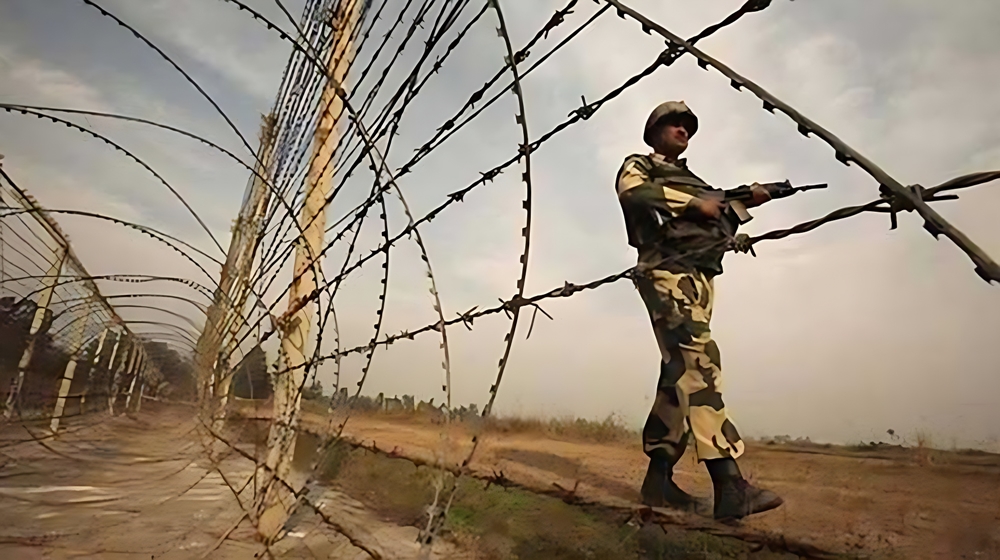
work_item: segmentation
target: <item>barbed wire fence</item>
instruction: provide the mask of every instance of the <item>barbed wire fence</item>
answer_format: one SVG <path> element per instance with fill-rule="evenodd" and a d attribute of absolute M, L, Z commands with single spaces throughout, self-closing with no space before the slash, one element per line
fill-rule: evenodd
<path fill-rule="evenodd" d="M 0 251 L 0 294 L 3 335 L 3 380 L 5 388 L 4 422 L 19 421 L 35 425 L 42 421 L 51 434 L 57 434 L 62 420 L 96 410 L 106 410 L 111 416 L 139 408 L 142 394 L 159 386 L 162 376 L 145 347 L 146 341 L 141 334 L 133 332 L 102 295 L 94 281 L 73 252 L 68 239 L 47 211 L 43 210 L 32 196 L 18 186 L 4 170 L 0 168 Z"/>
<path fill-rule="evenodd" d="M 490 417 L 512 353 L 522 310 L 545 313 L 540 304 L 647 274 L 639 267 L 534 294 L 526 293 L 531 248 L 533 197 L 532 157 L 550 140 L 583 121 L 650 76 L 690 54 L 701 68 L 721 74 L 734 89 L 756 95 L 765 111 L 784 113 L 804 136 L 818 138 L 832 148 L 837 161 L 858 166 L 880 186 L 877 198 L 868 204 L 844 208 L 792 227 L 727 241 L 726 249 L 749 253 L 758 242 L 782 239 L 867 212 L 889 213 L 918 212 L 931 235 L 946 237 L 968 255 L 983 280 L 1000 282 L 1000 265 L 931 208 L 930 203 L 957 198 L 956 191 L 1000 179 L 1000 171 L 972 173 L 931 188 L 904 185 L 829 131 L 695 46 L 700 41 L 771 5 L 770 0 L 750 0 L 728 17 L 686 40 L 617 0 L 597 0 L 584 18 L 586 2 L 568 1 L 519 49 L 513 43 L 501 0 L 408 0 L 402 4 L 375 0 L 307 0 L 298 20 L 277 0 L 288 21 L 279 24 L 240 0 L 225 0 L 235 11 L 262 25 L 292 49 L 272 110 L 263 119 L 256 150 L 217 101 L 165 51 L 123 19 L 94 0 L 79 0 L 128 32 L 199 92 L 252 155 L 251 162 L 211 141 L 167 123 L 80 108 L 0 103 L 7 113 L 44 119 L 106 143 L 150 173 L 179 200 L 212 240 L 224 260 L 177 237 L 104 214 L 65 209 L 43 210 L 4 173 L 0 193 L 0 276 L 6 328 L 22 328 L 33 313 L 18 367 L 12 370 L 5 413 L 27 423 L 33 413 L 51 422 L 55 433 L 68 401 L 78 397 L 80 415 L 91 398 L 104 397 L 113 415 L 127 384 L 125 408 L 141 403 L 143 390 L 163 381 L 134 326 L 154 327 L 149 340 L 166 341 L 191 353 L 199 407 L 198 421 L 212 472 L 223 478 L 244 514 L 237 523 L 250 522 L 267 550 L 284 535 L 284 523 L 302 506 L 313 511 L 373 558 L 383 558 L 376 544 L 327 517 L 306 484 L 326 453 L 338 441 L 436 470 L 438 485 L 419 538 L 425 556 L 441 533 L 463 476 L 551 495 L 573 504 L 594 503 L 571 488 L 538 486 L 479 469 L 473 464 L 483 434 L 474 428 L 468 452 L 455 463 L 388 450 L 344 432 L 367 381 L 376 352 L 434 331 L 441 344 L 443 418 L 455 419 L 448 329 L 459 325 L 471 331 L 477 319 L 504 314 L 510 322 L 481 417 Z M 524 189 L 522 238 L 514 296 L 447 317 L 422 228 L 516 166 Z M 572 111 L 565 120 L 540 135 L 532 135 L 522 81 L 610 11 L 665 41 L 665 49 L 647 67 L 604 95 Z M 227 252 L 191 206 L 154 168 L 114 140 L 68 120 L 75 115 L 119 120 L 180 134 L 238 162 L 252 173 Z M 509 92 L 517 99 L 513 121 L 520 139 L 509 155 L 422 215 L 412 212 L 402 180 Z M 63 214 L 111 222 L 141 232 L 186 257 L 208 280 L 134 275 L 89 276 L 50 216 Z M 467 41 L 478 34 L 496 37 L 496 73 L 405 158 L 396 157 L 400 127 L 415 101 Z M 269 420 L 267 445 L 253 453 L 236 443 L 245 426 L 233 422 L 232 383 L 244 356 L 268 343 L 280 345 L 280 359 L 272 367 L 273 393 L 268 402 L 255 401 L 254 413 Z M 392 334 L 384 331 L 391 251 L 412 240 L 424 265 L 435 320 Z M 381 287 L 372 333 L 365 345 L 344 348 L 335 303 L 346 279 L 379 262 Z M 103 298 L 94 280 L 135 283 L 167 282 L 185 284 L 210 305 L 187 298 L 205 319 L 202 328 L 182 316 L 124 323 L 114 309 L 138 305 L 163 311 L 154 298 L 181 296 L 138 292 Z M 698 521 L 686 515 L 640 510 L 658 520 L 822 558 L 824 551 L 774 535 Z M 31 348 L 42 341 L 82 365 L 62 371 L 57 395 L 46 394 L 54 380 L 30 373 Z M 304 417 L 301 398 L 324 364 L 333 363 L 334 393 L 321 420 Z M 353 398 L 342 400 L 342 359 L 355 355 L 364 357 Z M 253 465 L 245 480 L 228 480 L 221 463 L 235 456 Z M 366 250 L 360 233 L 376 214 L 379 244 Z M 300 453 L 297 439 L 308 431 L 320 435 L 316 447 Z M 37 412 L 25 403 L 58 401 L 52 412 Z M 333 221 L 326 214 L 335 203 L 352 208 Z M 633 504 L 602 504 L 636 515 Z M 345 203 L 357 182 L 360 203 Z M 86 370 L 87 385 L 76 393 L 82 371 Z M 573 29 L 555 41 L 558 29 L 572 25 Z M 403 219 L 393 234 L 393 211 Z M 336 273 L 328 277 L 323 265 L 329 261 Z M 222 267 L 218 280 L 209 268 Z"/>

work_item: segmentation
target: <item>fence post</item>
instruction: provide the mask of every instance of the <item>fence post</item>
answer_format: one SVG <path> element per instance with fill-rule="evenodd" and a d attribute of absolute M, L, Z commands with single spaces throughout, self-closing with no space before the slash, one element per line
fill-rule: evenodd
<path fill-rule="evenodd" d="M 90 370 L 88 372 L 87 382 L 81 395 L 80 406 L 80 414 L 83 415 L 87 394 L 91 386 L 93 377 L 93 373 L 99 364 L 101 353 L 109 331 L 109 327 L 105 327 L 102 332 L 99 339 L 98 345 L 95 351 Z"/>
<path fill-rule="evenodd" d="M 119 394 L 120 381 L 134 372 L 139 349 L 138 345 L 135 341 L 130 339 L 129 341 L 129 350 L 126 351 L 126 356 L 123 360 L 118 369 L 114 372 L 108 398 L 109 414 L 114 417 L 114 405 L 116 404 Z"/>
<path fill-rule="evenodd" d="M 111 354 L 108 367 L 108 372 L 113 372 L 114 362 L 121 340 L 123 332 L 120 331 L 116 333 L 116 339 Z M 81 411 L 87 395 L 92 386 L 93 380 L 94 372 L 99 360 L 99 354 L 95 361 L 95 368 L 92 368 L 88 380 L 88 385 L 84 392 L 81 402 Z"/>
<path fill-rule="evenodd" d="M 76 346 L 66 367 L 60 386 L 55 407 L 52 416 L 50 424 L 50 431 L 54 434 L 58 433 L 59 424 L 63 414 L 67 398 L 71 387 L 78 361 L 81 357 L 85 344 L 86 329 L 89 322 L 90 315 L 85 308 L 85 314 L 83 318 L 83 323 L 79 331 Z"/>
<path fill-rule="evenodd" d="M 39 332 L 44 323 L 50 302 L 58 282 L 63 265 L 68 251 L 63 247 L 58 257 L 49 270 L 43 281 L 44 287 L 40 293 L 39 299 L 33 320 L 28 333 L 28 341 L 19 363 L 16 379 L 13 381 L 9 390 L 4 413 L 5 418 L 10 419 L 20 395 L 27 369 L 30 366 Z"/>
<path fill-rule="evenodd" d="M 295 458 L 297 436 L 296 431 L 300 413 L 301 395 L 308 367 L 306 354 L 310 331 L 316 308 L 315 302 L 302 303 L 301 299 L 311 296 L 317 285 L 314 267 L 320 266 L 319 257 L 322 248 L 326 223 L 327 198 L 336 166 L 329 165 L 342 132 L 341 119 L 345 113 L 341 84 L 345 79 L 356 52 L 353 37 L 355 28 L 363 18 L 366 7 L 360 2 L 341 4 L 332 16 L 333 42 L 328 62 L 328 78 L 322 94 L 320 106 L 325 108 L 317 117 L 304 200 L 300 217 L 303 232 L 297 241 L 293 270 L 294 277 L 288 293 L 288 325 L 282 329 L 280 369 L 284 371 L 275 378 L 273 395 L 274 410 L 265 463 L 257 468 L 256 477 L 264 481 L 264 491 L 257 504 L 257 529 L 261 539 L 270 544 L 280 537 L 283 526 L 298 504 L 297 492 L 304 486 L 308 475 L 295 468 L 295 464 L 308 464 L 312 458 Z"/>
<path fill-rule="evenodd" d="M 145 363 L 142 371 L 143 375 L 140 384 L 140 389 L 136 404 L 135 412 L 137 413 L 140 412 L 143 394 L 146 381 L 145 376 Z"/>
<path fill-rule="evenodd" d="M 126 400 L 125 409 L 126 413 L 129 411 L 136 383 L 139 378 L 142 371 L 143 371 L 142 366 L 145 359 L 145 355 L 142 351 L 141 346 L 139 348 L 137 360 L 134 367 L 132 368 L 133 372 L 132 379 Z"/>
<path fill-rule="evenodd" d="M 264 179 L 269 171 L 269 164 L 274 143 L 274 126 L 276 119 L 273 113 L 263 119 L 259 137 L 258 163 L 235 225 L 227 257 L 212 304 L 207 311 L 205 326 L 198 342 L 195 359 L 199 401 L 209 415 L 215 417 L 224 415 L 225 405 L 217 406 L 214 396 L 220 392 L 216 390 L 216 361 L 221 351 L 228 357 L 232 352 L 231 347 L 236 341 L 247 300 L 252 290 L 251 277 L 257 245 L 256 240 L 261 230 L 271 199 L 271 191 Z M 221 380 L 227 383 L 225 375 Z"/>

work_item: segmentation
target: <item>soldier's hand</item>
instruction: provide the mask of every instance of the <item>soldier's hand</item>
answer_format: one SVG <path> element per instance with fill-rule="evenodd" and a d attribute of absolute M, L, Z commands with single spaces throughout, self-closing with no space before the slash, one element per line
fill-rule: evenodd
<path fill-rule="evenodd" d="M 709 218 L 716 219 L 720 217 L 726 206 L 722 200 L 694 198 L 693 203 L 697 204 L 698 208 L 702 215 Z"/>

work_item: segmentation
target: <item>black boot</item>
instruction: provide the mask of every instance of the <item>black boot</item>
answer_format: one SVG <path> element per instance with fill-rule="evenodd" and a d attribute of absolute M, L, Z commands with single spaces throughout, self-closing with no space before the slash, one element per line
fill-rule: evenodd
<path fill-rule="evenodd" d="M 699 508 L 700 500 L 679 488 L 672 479 L 672 468 L 667 461 L 651 459 L 648 469 L 641 488 L 642 503 L 651 507 L 670 507 L 683 510 L 694 511 Z"/>
<path fill-rule="evenodd" d="M 715 497 L 714 510 L 714 518 L 718 520 L 740 519 L 749 515 L 766 511 L 776 508 L 782 504 L 783 500 L 776 494 L 770 491 L 758 488 L 748 483 L 742 476 L 735 460 L 730 458 L 708 460 L 705 462 L 712 479 Z"/>

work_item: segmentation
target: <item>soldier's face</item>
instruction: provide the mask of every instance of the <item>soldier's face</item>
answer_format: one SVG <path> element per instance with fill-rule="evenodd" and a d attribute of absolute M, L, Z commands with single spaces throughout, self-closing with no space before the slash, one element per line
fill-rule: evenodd
<path fill-rule="evenodd" d="M 660 128 L 659 146 L 659 150 L 664 156 L 676 157 L 685 151 L 688 146 L 689 135 L 687 129 L 679 123 L 673 122 L 668 122 Z"/>

